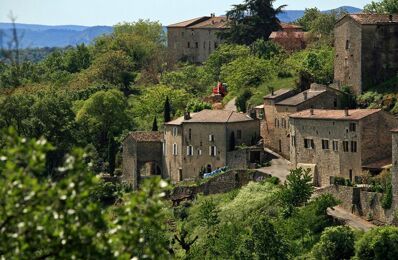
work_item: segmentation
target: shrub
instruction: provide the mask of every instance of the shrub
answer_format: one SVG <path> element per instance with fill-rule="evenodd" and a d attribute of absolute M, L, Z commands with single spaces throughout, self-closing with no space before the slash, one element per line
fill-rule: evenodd
<path fill-rule="evenodd" d="M 341 226 L 333 227 L 326 228 L 322 234 L 319 242 L 313 247 L 312 253 L 315 259 L 350 259 L 354 254 L 354 239 L 355 241 L 354 232 L 349 227 Z"/>
<path fill-rule="evenodd" d="M 365 260 L 370 259 L 396 259 L 398 252 L 398 228 L 389 226 L 390 227 L 381 227 L 375 228 L 371 230 L 364 234 L 362 238 L 357 242 L 356 247 L 356 258 Z"/>

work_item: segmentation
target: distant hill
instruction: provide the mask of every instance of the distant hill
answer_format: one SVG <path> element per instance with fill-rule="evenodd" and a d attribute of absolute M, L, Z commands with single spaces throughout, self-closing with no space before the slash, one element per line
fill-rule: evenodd
<path fill-rule="evenodd" d="M 304 15 L 304 10 L 286 10 L 277 17 L 283 22 L 293 22 L 300 18 Z M 341 9 L 342 9 L 349 13 L 359 13 L 363 10 L 358 8 L 350 6 L 343 6 L 335 9 L 322 11 L 327 13 L 329 12 L 334 11 Z"/>
<path fill-rule="evenodd" d="M 31 24 L 23 24 L 17 23 L 18 34 L 22 36 L 21 44 L 21 48 L 65 47 L 70 45 L 74 46 L 82 43 L 89 44 L 97 37 L 104 34 L 110 34 L 114 29 L 110 26 L 94 26 L 92 27 L 76 25 L 66 25 L 54 26 Z M 278 16 L 282 22 L 293 22 L 304 15 L 304 10 L 287 10 Z M 10 23 L 0 23 L 0 30 L 4 32 L 6 36 L 10 34 L 12 26 Z M 344 6 L 336 9 L 344 9 L 350 13 L 357 13 L 362 11 L 361 9 L 349 6 Z M 330 10 L 325 11 L 326 12 L 330 12 Z"/>
<path fill-rule="evenodd" d="M 74 45 L 83 43 L 88 44 L 92 42 L 97 37 L 104 34 L 108 34 L 112 32 L 113 28 L 109 26 L 95 26 L 91 27 L 75 25 L 54 26 L 27 24 L 16 24 L 17 29 L 21 39 L 21 48 L 32 48 L 55 47 L 65 47 L 70 45 L 74 46 Z M 0 29 L 5 33 L 6 37 L 10 35 L 12 26 L 10 23 L 0 23 Z"/>

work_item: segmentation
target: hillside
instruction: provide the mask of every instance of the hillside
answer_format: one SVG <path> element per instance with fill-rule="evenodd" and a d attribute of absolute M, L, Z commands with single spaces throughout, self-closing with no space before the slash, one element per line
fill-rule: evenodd
<path fill-rule="evenodd" d="M 281 14 L 277 17 L 283 22 L 293 22 L 298 19 L 302 17 L 304 14 L 304 10 L 286 10 Z M 322 11 L 326 13 L 339 10 L 344 10 L 348 12 L 349 13 L 358 13 L 362 11 L 361 9 L 355 7 L 349 6 L 343 6 L 335 9 Z"/>

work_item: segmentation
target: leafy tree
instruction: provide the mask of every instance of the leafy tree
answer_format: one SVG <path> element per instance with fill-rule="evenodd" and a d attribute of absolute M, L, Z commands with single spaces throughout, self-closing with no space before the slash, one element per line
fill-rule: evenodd
<path fill-rule="evenodd" d="M 239 58 L 244 57 L 250 55 L 250 48 L 246 46 L 242 45 L 228 44 L 221 44 L 208 58 L 205 63 L 205 70 L 207 74 L 211 75 L 213 81 L 219 81 L 220 74 L 222 66 L 227 64 Z"/>
<path fill-rule="evenodd" d="M 248 101 L 252 96 L 253 95 L 251 91 L 246 89 L 243 93 L 236 98 L 236 102 L 235 103 L 237 107 L 238 111 L 245 113 L 247 112 L 247 103 Z"/>
<path fill-rule="evenodd" d="M 398 227 L 379 227 L 372 229 L 364 234 L 361 239 L 357 242 L 356 247 L 356 256 L 359 259 L 395 259 L 398 252 Z"/>
<path fill-rule="evenodd" d="M 290 205 L 295 207 L 300 206 L 306 203 L 310 198 L 314 190 L 312 177 L 310 173 L 310 169 L 297 168 L 290 171 L 290 173 L 287 177 L 284 188 L 281 194 L 282 200 L 286 205 Z"/>
<path fill-rule="evenodd" d="M 198 215 L 201 222 L 204 225 L 208 228 L 210 228 L 218 224 L 219 223 L 219 219 L 218 215 L 219 211 L 217 208 L 215 203 L 211 200 L 205 200 L 199 209 L 199 211 Z"/>
<path fill-rule="evenodd" d="M 85 45 L 84 42 L 83 44 L 77 45 L 76 48 L 72 48 L 67 50 L 64 55 L 63 59 L 65 64 L 64 65 L 66 70 L 71 73 L 75 73 L 88 68 L 91 64 L 91 56 L 89 50 Z"/>
<path fill-rule="evenodd" d="M 350 227 L 342 226 L 335 227 L 329 227 L 324 230 L 322 234 L 319 242 L 313 247 L 312 253 L 315 259 L 350 259 L 355 254 L 355 250 L 354 246 L 355 238 L 354 233 Z"/>
<path fill-rule="evenodd" d="M 205 109 L 212 109 L 212 105 L 209 103 L 201 101 L 197 99 L 191 99 L 188 103 L 186 109 L 186 111 L 193 112 L 199 112 Z"/>
<path fill-rule="evenodd" d="M 244 44 L 249 45 L 259 39 L 267 40 L 272 32 L 278 30 L 280 27 L 277 15 L 282 12 L 282 9 L 286 6 L 280 6 L 275 9 L 273 6 L 275 0 L 245 0 L 243 4 L 234 5 L 232 10 L 227 12 L 227 17 L 230 22 L 229 23 L 230 28 L 224 32 L 220 33 L 221 38 L 225 39 L 227 42 L 231 43 Z"/>
<path fill-rule="evenodd" d="M 270 61 L 265 60 L 254 56 L 248 56 L 239 58 L 223 66 L 221 70 L 221 77 L 222 81 L 227 83 L 230 91 L 237 91 L 240 89 L 250 87 L 256 87 L 265 81 L 271 79 L 275 77 L 275 71 Z"/>
<path fill-rule="evenodd" d="M 276 56 L 280 55 L 285 52 L 284 51 L 282 47 L 275 43 L 270 41 L 265 41 L 264 39 L 261 39 L 257 40 L 251 45 L 252 53 L 257 56 L 261 58 L 266 59 L 268 60 L 273 58 Z"/>
<path fill-rule="evenodd" d="M 115 146 L 115 137 L 118 137 L 123 131 L 131 126 L 127 110 L 128 106 L 126 99 L 120 91 L 113 89 L 106 91 L 99 91 L 86 100 L 78 111 L 76 117 L 77 122 L 83 127 L 87 134 L 86 138 L 94 145 L 102 158 L 107 158 L 107 162 L 111 165 L 113 165 L 116 153 Z M 111 166 L 110 173 L 113 170 Z"/>
<path fill-rule="evenodd" d="M 313 27 L 313 22 L 318 19 L 318 18 L 321 14 L 320 10 L 318 8 L 314 7 L 315 8 L 306 8 L 304 12 L 304 14 L 301 18 L 297 19 L 296 23 L 303 27 L 303 30 L 307 31 L 311 31 Z"/>
<path fill-rule="evenodd" d="M 373 1 L 369 4 L 365 5 L 364 10 L 366 12 L 370 13 L 389 14 L 398 14 L 398 2 L 395 0 L 381 0 L 383 1 L 375 2 Z"/>
<path fill-rule="evenodd" d="M 158 131 L 157 117 L 155 115 L 152 128 L 152 131 Z"/>
<path fill-rule="evenodd" d="M 148 20 L 139 19 L 138 21 L 131 23 L 123 22 L 125 23 L 119 23 L 114 26 L 114 35 L 128 34 L 143 37 L 147 39 L 152 42 L 159 44 L 165 44 L 166 40 L 165 32 L 164 32 L 163 27 L 159 22 L 155 22 Z"/>
<path fill-rule="evenodd" d="M 102 83 L 111 84 L 117 86 L 127 95 L 131 92 L 129 89 L 130 85 L 135 79 L 136 75 L 133 71 L 134 65 L 132 61 L 124 52 L 120 51 L 110 51 L 96 57 L 93 63 L 90 67 L 87 72 L 89 76 L 90 82 L 98 82 Z"/>

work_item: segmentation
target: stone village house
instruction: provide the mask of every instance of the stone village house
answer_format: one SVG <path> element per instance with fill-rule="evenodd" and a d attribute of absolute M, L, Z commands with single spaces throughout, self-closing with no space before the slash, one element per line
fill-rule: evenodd
<path fill-rule="evenodd" d="M 264 105 L 257 107 L 257 113 L 261 119 L 261 135 L 264 139 L 264 146 L 274 151 L 286 158 L 289 159 L 290 155 L 290 140 L 289 119 L 289 115 L 309 108 L 326 109 L 336 109 L 341 108 L 341 98 L 344 94 L 336 89 L 322 85 L 316 84 L 312 84 L 310 88 L 298 94 L 295 90 L 285 89 L 280 89 L 264 97 Z"/>
<path fill-rule="evenodd" d="M 254 168 L 256 164 L 264 162 L 264 154 L 263 145 L 256 145 L 260 138 L 260 123 L 258 119 L 254 119 L 245 114 L 223 110 L 204 110 L 200 112 L 191 114 L 187 113 L 183 116 L 165 124 L 164 132 L 132 132 L 123 140 L 123 169 L 122 180 L 136 189 L 142 179 L 158 175 L 173 182 L 178 182 L 184 180 L 191 180 L 201 178 L 204 172 L 209 172 L 228 165 L 228 169 L 243 169 Z"/>
<path fill-rule="evenodd" d="M 352 182 L 362 175 L 363 170 L 378 170 L 391 163 L 391 135 L 390 130 L 398 126 L 398 121 L 390 114 L 379 109 L 334 110 L 310 109 L 296 113 L 290 115 L 291 133 L 291 147 L 290 156 L 292 167 L 297 167 L 310 168 L 314 177 L 314 184 L 318 186 L 326 186 L 334 183 L 332 178 L 339 177 L 350 180 Z"/>
<path fill-rule="evenodd" d="M 347 14 L 336 23 L 334 31 L 335 39 L 334 45 L 335 49 L 334 74 L 335 81 L 341 86 L 350 86 L 354 94 L 360 94 L 368 89 L 394 77 L 398 75 L 398 14 L 393 15 L 383 14 Z"/>

